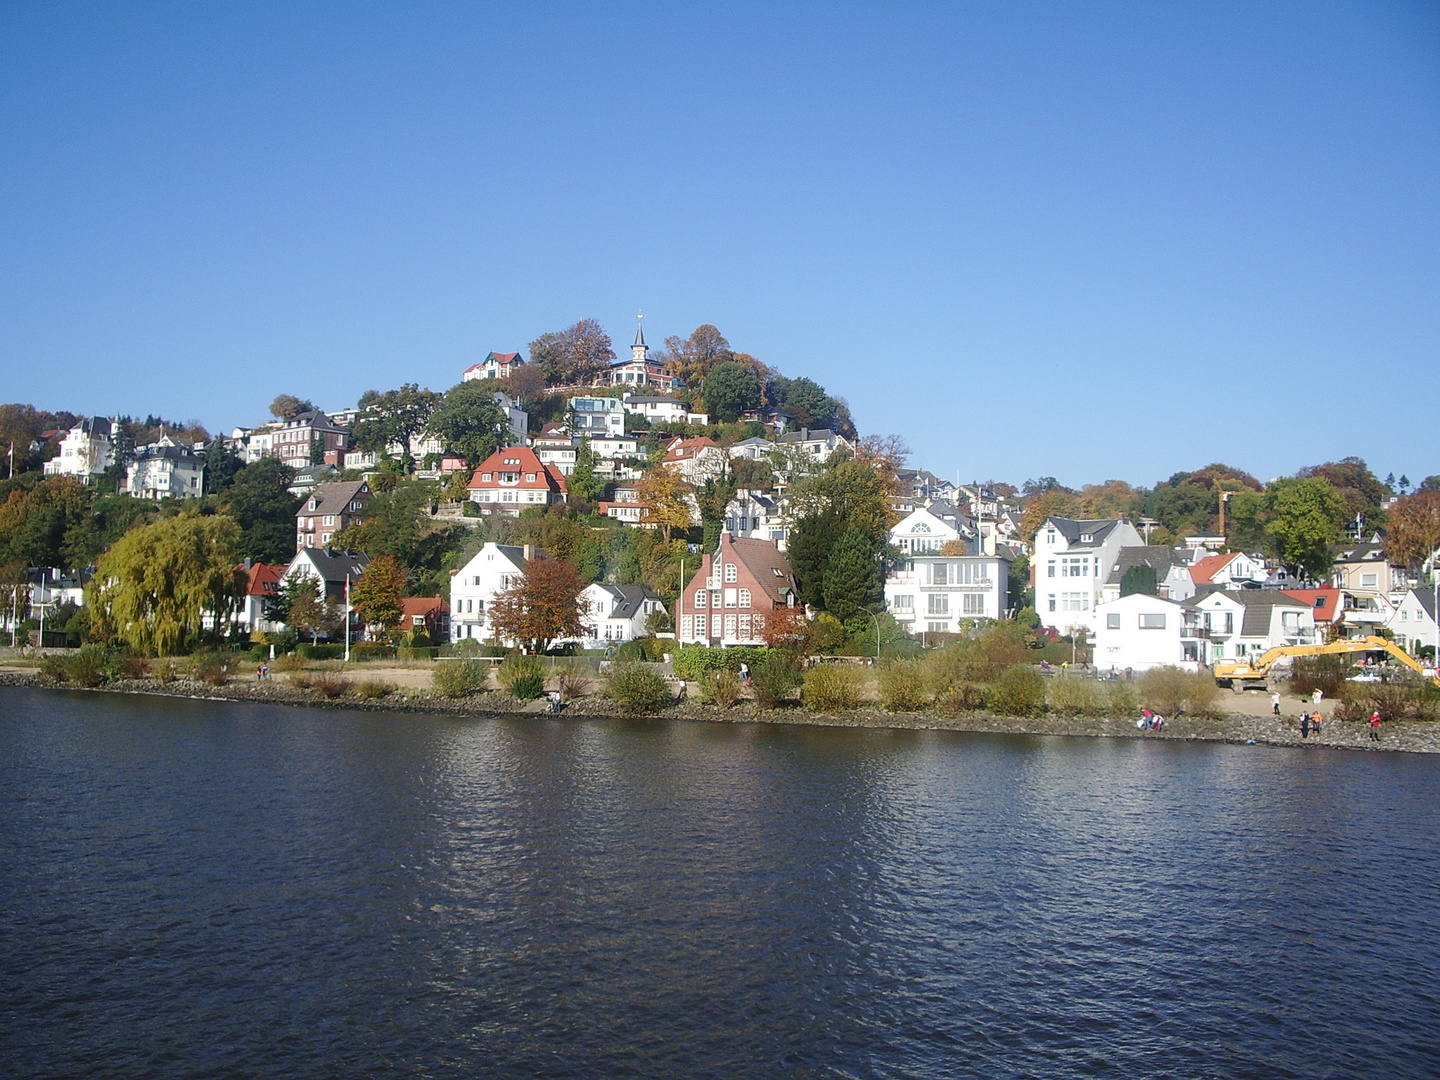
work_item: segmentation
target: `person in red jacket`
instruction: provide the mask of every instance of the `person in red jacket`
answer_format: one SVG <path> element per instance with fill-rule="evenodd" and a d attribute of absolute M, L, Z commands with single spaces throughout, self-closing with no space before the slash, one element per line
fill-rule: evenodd
<path fill-rule="evenodd" d="M 1370 728 L 1370 739 L 1378 743 L 1380 740 L 1380 734 L 1381 718 L 1378 710 L 1373 712 L 1369 722 Z"/>

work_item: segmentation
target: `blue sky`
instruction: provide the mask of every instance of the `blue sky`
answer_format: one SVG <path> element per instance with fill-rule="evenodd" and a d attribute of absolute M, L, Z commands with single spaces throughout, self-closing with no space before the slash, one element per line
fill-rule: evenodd
<path fill-rule="evenodd" d="M 8 5 L 0 8 L 0 399 L 76 411 L 198 418 L 214 431 L 261 421 L 275 393 L 294 392 L 331 409 L 408 380 L 442 390 L 489 350 L 512 350 L 582 317 L 598 317 L 623 348 L 642 308 L 651 342 L 713 322 L 742 350 L 848 398 L 861 431 L 903 434 L 918 464 L 951 477 L 1145 483 L 1221 459 L 1265 478 L 1352 453 L 1381 473 L 1440 474 L 1435 388 L 1440 371 L 1440 16 L 1433 4 L 1324 4 L 326 5 Z"/>

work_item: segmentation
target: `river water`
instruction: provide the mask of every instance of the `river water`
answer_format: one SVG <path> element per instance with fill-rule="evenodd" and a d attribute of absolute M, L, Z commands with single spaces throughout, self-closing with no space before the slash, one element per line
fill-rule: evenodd
<path fill-rule="evenodd" d="M 1376 1077 L 1440 1075 L 1440 757 L 1165 742 L 545 719 L 450 719 L 7 689 L 0 693 L 0 1068 L 3 1076 L 308 1077 L 946 1077 L 975 1076 Z"/>

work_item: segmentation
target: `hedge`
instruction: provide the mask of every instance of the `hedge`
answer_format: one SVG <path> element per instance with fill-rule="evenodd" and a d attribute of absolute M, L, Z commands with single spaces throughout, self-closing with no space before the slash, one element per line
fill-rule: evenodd
<path fill-rule="evenodd" d="M 675 653 L 672 662 L 672 669 L 676 677 L 687 680 L 697 679 L 704 673 L 722 670 L 738 671 L 742 662 L 755 669 L 771 655 L 771 650 L 765 647 L 751 646 L 739 646 L 728 648 L 711 648 L 703 646 L 684 646 Z"/>
<path fill-rule="evenodd" d="M 314 644 L 302 643 L 296 645 L 294 652 L 297 656 L 307 660 L 325 660 L 342 659 L 345 651 L 344 644 Z"/>

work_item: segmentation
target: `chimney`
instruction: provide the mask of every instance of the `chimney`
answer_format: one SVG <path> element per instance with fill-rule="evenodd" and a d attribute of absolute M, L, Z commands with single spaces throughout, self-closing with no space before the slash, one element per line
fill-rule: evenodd
<path fill-rule="evenodd" d="M 244 560 L 244 567 L 247 572 L 252 569 L 252 558 L 247 556 Z"/>
<path fill-rule="evenodd" d="M 524 561 L 528 562 L 532 560 L 534 556 L 534 549 L 532 544 L 525 544 L 522 548 L 522 556 Z"/>

